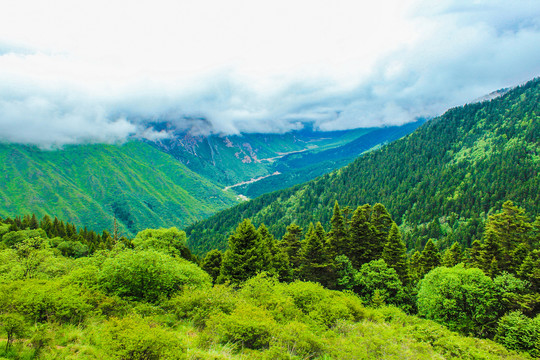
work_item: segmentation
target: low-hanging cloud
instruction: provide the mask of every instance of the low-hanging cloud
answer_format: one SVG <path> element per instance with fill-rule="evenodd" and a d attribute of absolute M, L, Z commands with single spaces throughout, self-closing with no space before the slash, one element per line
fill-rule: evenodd
<path fill-rule="evenodd" d="M 414 28 L 415 39 L 386 49 L 382 47 L 370 62 L 351 56 L 339 70 L 325 60 L 314 60 L 276 68 L 267 66 L 261 71 L 255 71 L 256 63 L 228 59 L 221 64 L 185 73 L 176 71 L 173 63 L 153 68 L 136 65 L 123 67 L 61 52 L 49 52 L 17 45 L 0 45 L 0 141 L 38 145 L 47 148 L 71 144 L 98 142 L 112 143 L 121 142 L 133 137 L 157 140 L 172 136 L 171 129 L 154 129 L 153 124 L 164 121 L 169 122 L 174 130 L 189 131 L 195 134 L 236 134 L 242 132 L 283 132 L 300 128 L 308 121 L 321 130 L 330 130 L 403 124 L 419 118 L 438 115 L 448 108 L 468 102 L 497 89 L 521 83 L 540 74 L 540 4 L 536 1 L 495 2 L 447 1 L 437 2 L 436 8 L 428 1 L 417 1 L 407 8 L 404 17 L 409 25 Z M 358 46 L 362 46 L 362 35 L 353 35 L 359 41 Z M 335 56 L 351 55 L 346 51 Z"/>

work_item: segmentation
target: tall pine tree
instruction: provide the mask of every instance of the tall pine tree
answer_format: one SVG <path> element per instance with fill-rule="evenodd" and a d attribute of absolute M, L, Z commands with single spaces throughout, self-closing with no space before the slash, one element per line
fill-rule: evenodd
<path fill-rule="evenodd" d="M 432 239 L 429 239 L 426 244 L 421 254 L 419 259 L 421 271 L 421 278 L 430 271 L 436 267 L 440 266 L 441 260 L 440 254 L 435 244 Z"/>
<path fill-rule="evenodd" d="M 394 269 L 398 275 L 400 279 L 404 284 L 408 282 L 408 275 L 407 262 L 406 247 L 403 241 L 397 225 L 396 223 L 393 223 L 389 233 L 388 239 L 385 245 L 383 250 L 382 257 L 388 266 Z"/>
<path fill-rule="evenodd" d="M 359 207 L 354 212 L 351 220 L 350 231 L 350 242 L 346 254 L 355 268 L 359 269 L 361 265 L 375 259 L 376 254 L 373 250 L 373 243 L 378 241 L 375 235 L 375 227 L 370 223 L 372 210 L 370 204 L 367 204 Z"/>
<path fill-rule="evenodd" d="M 383 249 L 385 245 L 393 223 L 393 221 L 385 206 L 377 202 L 373 207 L 371 218 L 371 223 L 374 227 L 375 239 L 371 244 L 371 248 L 370 255 L 372 259 L 377 259 L 381 258 Z"/>
<path fill-rule="evenodd" d="M 349 250 L 348 245 L 348 233 L 346 224 L 345 219 L 341 212 L 339 205 L 337 201 L 335 201 L 333 212 L 333 215 L 331 219 L 331 229 L 328 235 L 328 240 L 329 246 L 333 256 L 334 257 L 338 255 L 347 254 Z"/>
<path fill-rule="evenodd" d="M 224 253 L 220 274 L 217 281 L 219 284 L 228 281 L 234 284 L 238 284 L 243 282 L 254 276 L 262 270 L 263 260 L 260 251 L 261 236 L 249 219 L 246 219 L 239 224 L 234 234 L 231 234 L 229 238 L 229 249 Z"/>

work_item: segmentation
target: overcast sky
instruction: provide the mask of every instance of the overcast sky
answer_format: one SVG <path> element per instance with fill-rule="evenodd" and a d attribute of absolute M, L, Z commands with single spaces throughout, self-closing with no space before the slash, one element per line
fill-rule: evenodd
<path fill-rule="evenodd" d="M 242 132 L 281 132 L 297 128 L 306 120 L 323 130 L 402 124 L 418 117 L 439 115 L 450 107 L 466 103 L 500 88 L 516 85 L 540 75 L 540 0 L 385 0 L 367 1 L 272 0 L 268 1 L 242 0 L 60 1 L 0 0 L 0 140 L 54 146 L 73 143 L 121 141 L 131 136 L 154 138 L 168 136 L 146 128 L 149 121 L 170 121 L 180 129 L 228 134 Z M 196 118 L 204 118 L 209 121 L 203 127 Z"/>

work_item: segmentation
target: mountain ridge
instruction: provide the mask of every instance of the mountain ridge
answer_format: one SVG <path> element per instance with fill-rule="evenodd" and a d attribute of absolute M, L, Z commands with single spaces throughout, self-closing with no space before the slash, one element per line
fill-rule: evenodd
<path fill-rule="evenodd" d="M 204 252 L 216 247 L 223 249 L 226 245 L 227 234 L 243 218 L 251 218 L 255 224 L 265 223 L 276 237 L 282 237 L 287 225 L 294 222 L 305 228 L 312 221 L 328 222 L 330 215 L 327 211 L 337 199 L 341 205 L 355 207 L 365 203 L 383 203 L 405 232 L 405 237 L 409 248 L 421 249 L 428 238 L 427 224 L 435 221 L 436 233 L 444 234 L 447 242 L 456 240 L 468 247 L 478 236 L 482 221 L 490 211 L 499 208 L 505 200 L 512 200 L 532 213 L 538 213 L 540 201 L 540 177 L 537 171 L 540 161 L 538 140 L 540 136 L 540 79 L 535 79 L 492 100 L 454 108 L 422 125 L 414 132 L 376 151 L 372 151 L 345 167 L 301 185 L 259 197 L 250 202 L 241 204 L 186 228 L 192 248 L 197 252 Z"/>

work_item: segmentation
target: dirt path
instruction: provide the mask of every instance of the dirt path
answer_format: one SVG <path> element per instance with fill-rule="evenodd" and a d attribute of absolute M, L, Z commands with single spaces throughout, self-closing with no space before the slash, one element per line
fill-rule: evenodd
<path fill-rule="evenodd" d="M 249 180 L 229 186 L 225 187 L 222 191 L 226 191 L 230 189 L 235 187 L 252 183 L 256 182 L 269 177 L 272 176 L 278 175 L 282 174 L 278 171 L 275 171 L 274 173 L 264 176 L 256 178 L 253 178 Z"/>
<path fill-rule="evenodd" d="M 297 153 L 300 153 L 313 149 L 314 147 L 304 149 L 295 151 L 280 153 L 282 152 L 277 152 L 278 155 L 274 157 L 261 159 L 257 159 L 256 162 L 260 162 L 259 163 L 264 161 L 273 162 L 277 159 L 281 158 L 286 155 Z"/>

